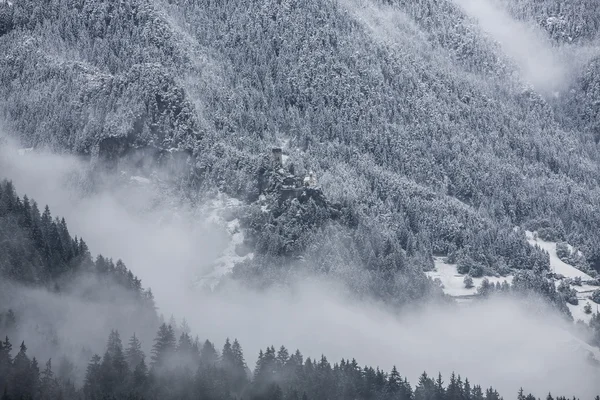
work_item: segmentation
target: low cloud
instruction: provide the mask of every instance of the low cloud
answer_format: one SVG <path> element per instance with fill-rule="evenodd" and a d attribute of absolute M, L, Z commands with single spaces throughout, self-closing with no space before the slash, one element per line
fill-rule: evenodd
<path fill-rule="evenodd" d="M 421 304 L 402 313 L 392 312 L 382 305 L 354 299 L 343 287 L 323 279 L 310 279 L 258 292 L 231 282 L 213 294 L 198 290 L 191 283 L 200 270 L 210 263 L 227 244 L 227 235 L 206 220 L 210 213 L 204 205 L 193 207 L 163 194 L 157 187 L 118 176 L 104 181 L 113 183 L 90 192 L 85 185 L 87 165 L 75 158 L 47 153 L 28 152 L 20 155 L 15 146 L 2 145 L 0 152 L 0 178 L 12 179 L 20 195 L 26 194 L 42 204 L 49 204 L 54 214 L 66 217 L 72 235 L 83 236 L 92 250 L 114 258 L 122 258 L 128 267 L 153 289 L 160 310 L 167 316 L 173 313 L 179 319 L 185 317 L 195 334 L 221 345 L 226 337 L 237 337 L 243 346 L 249 366 L 253 367 L 259 349 L 271 345 L 284 345 L 291 350 L 298 348 L 307 356 L 318 357 L 324 353 L 331 362 L 354 356 L 359 363 L 377 366 L 388 370 L 394 365 L 415 384 L 419 374 L 426 370 L 430 375 L 441 371 L 448 381 L 449 373 L 454 371 L 483 386 L 493 385 L 506 398 L 513 397 L 521 386 L 541 397 L 548 392 L 589 399 L 600 391 L 596 368 L 587 363 L 587 347 L 569 332 L 569 324 L 550 312 L 536 312 L 514 299 L 497 299 L 465 306 L 430 304 Z M 69 317 L 74 319 L 65 335 L 86 336 L 75 327 L 81 313 L 102 313 L 107 311 L 70 307 Z M 126 326 L 121 328 L 124 339 L 131 334 Z"/>
<path fill-rule="evenodd" d="M 467 14 L 478 21 L 481 29 L 499 43 L 504 53 L 514 61 L 520 69 L 523 79 L 532 85 L 538 91 L 544 94 L 553 94 L 563 89 L 572 77 L 574 72 L 592 58 L 594 54 L 598 54 L 598 48 L 570 45 L 553 45 L 545 32 L 535 24 L 516 20 L 503 8 L 489 0 L 454 0 Z"/>

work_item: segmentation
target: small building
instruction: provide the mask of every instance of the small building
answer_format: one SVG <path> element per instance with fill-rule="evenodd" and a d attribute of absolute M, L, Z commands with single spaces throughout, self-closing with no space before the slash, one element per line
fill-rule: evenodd
<path fill-rule="evenodd" d="M 276 166 L 282 166 L 283 164 L 283 153 L 281 148 L 277 147 L 276 147 L 272 149 L 272 159 Z"/>

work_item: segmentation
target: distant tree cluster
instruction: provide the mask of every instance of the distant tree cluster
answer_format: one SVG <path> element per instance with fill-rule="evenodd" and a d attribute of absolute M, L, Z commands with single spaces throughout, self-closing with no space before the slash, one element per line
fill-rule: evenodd
<path fill-rule="evenodd" d="M 16 194 L 12 181 L 0 181 L 0 278 L 26 284 L 32 284 L 44 286 L 53 290 L 60 290 L 61 286 L 68 286 L 70 281 L 82 274 L 91 274 L 98 278 L 98 283 L 115 284 L 133 293 L 141 303 L 154 310 L 154 299 L 151 291 L 143 288 L 141 282 L 125 265 L 121 260 L 115 262 L 100 255 L 93 262 L 88 248 L 83 239 L 70 236 L 65 219 L 53 218 L 47 205 L 41 214 L 36 203 L 24 195 L 22 199 Z"/>
<path fill-rule="evenodd" d="M 507 281 L 492 283 L 486 278 L 483 279 L 480 285 L 477 289 L 477 294 L 482 297 L 489 297 L 496 294 L 510 294 L 524 296 L 528 296 L 532 294 L 538 295 L 545 300 L 553 308 L 560 313 L 572 319 L 567 303 L 577 305 L 578 303 L 576 292 L 564 279 L 557 287 L 553 279 L 548 279 L 541 271 L 517 271 L 514 276 L 511 285 Z"/>
<path fill-rule="evenodd" d="M 52 360 L 48 360 L 42 369 L 35 357 L 29 358 L 26 345 L 22 343 L 17 354 L 13 357 L 12 345 L 8 337 L 0 342 L 0 388 L 3 400 L 34 399 L 192 399 L 233 400 L 237 399 L 266 400 L 352 399 L 379 400 L 502 400 L 500 394 L 492 387 L 484 390 L 478 385 L 472 385 L 470 381 L 452 373 L 446 386 L 440 373 L 435 379 L 424 372 L 413 389 L 406 378 L 401 376 L 395 365 L 389 373 L 378 368 L 360 367 L 355 360 L 343 360 L 332 365 L 324 355 L 319 360 L 306 358 L 297 350 L 291 354 L 283 345 L 277 350 L 272 346 L 260 351 L 253 373 L 247 368 L 240 342 L 227 339 L 220 353 L 209 340 L 202 343 L 190 337 L 189 332 L 182 332 L 177 341 L 173 326 L 164 324 L 159 327 L 153 346 L 151 361 L 147 365 L 141 343 L 134 333 L 127 345 L 123 345 L 118 331 L 111 331 L 103 357 L 94 354 L 88 365 L 83 386 L 79 387 L 53 370 Z M 525 395 L 521 388 L 516 400 L 536 400 L 535 395 Z M 549 393 L 546 400 L 554 400 Z M 566 400 L 563 396 L 555 400 Z"/>

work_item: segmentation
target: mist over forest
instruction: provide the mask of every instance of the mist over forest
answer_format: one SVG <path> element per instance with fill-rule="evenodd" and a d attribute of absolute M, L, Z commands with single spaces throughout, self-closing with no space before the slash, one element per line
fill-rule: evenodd
<path fill-rule="evenodd" d="M 600 4 L 593 0 L 304 0 L 131 0 L 0 0 L 0 394 L 3 399 L 397 399 L 404 400 L 597 399 L 600 394 L 600 230 Z"/>

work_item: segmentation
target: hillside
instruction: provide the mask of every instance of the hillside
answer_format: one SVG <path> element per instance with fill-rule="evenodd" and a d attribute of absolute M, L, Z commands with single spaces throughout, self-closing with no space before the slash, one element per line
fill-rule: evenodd
<path fill-rule="evenodd" d="M 397 298 L 400 303 L 428 292 L 422 270 L 433 268 L 433 254 L 472 258 L 490 273 L 506 269 L 533 269 L 536 264 L 548 268 L 547 256 L 528 246 L 525 236 L 512 231 L 515 225 L 531 230 L 546 229 L 552 237 L 579 246 L 594 269 L 600 269 L 598 159 L 595 141 L 587 139 L 593 130 L 594 104 L 586 99 L 595 92 L 582 76 L 572 102 L 582 123 L 566 123 L 557 108 L 523 81 L 517 66 L 462 8 L 448 1 L 251 2 L 239 0 L 225 2 L 138 0 L 126 3 L 92 0 L 21 1 L 1 4 L 4 26 L 0 42 L 0 96 L 5 128 L 19 136 L 25 146 L 46 146 L 89 156 L 92 162 L 114 169 L 128 166 L 149 174 L 156 168 L 186 187 L 189 197 L 202 198 L 215 188 L 258 208 L 264 185 L 265 173 L 273 172 L 266 156 L 271 146 L 286 142 L 287 164 L 299 177 L 314 170 L 325 198 L 352 216 L 338 222 L 327 209 L 320 220 L 293 219 L 298 205 L 285 201 L 275 215 L 249 214 L 244 225 L 257 256 L 241 271 L 269 275 L 284 263 L 295 267 L 294 257 L 303 256 L 310 268 L 337 272 L 357 288 Z M 520 12 L 529 8 L 516 4 L 510 8 L 520 19 L 534 18 L 539 11 Z M 292 253 L 285 246 L 291 239 L 296 244 Z"/>
<path fill-rule="evenodd" d="M 0 181 L 0 330 L 2 335 L 16 336 L 26 340 L 31 350 L 44 357 L 66 357 L 72 363 L 78 363 L 89 356 L 87 351 L 105 341 L 105 336 L 113 326 L 146 332 L 158 326 L 158 318 L 151 289 L 143 289 L 140 280 L 119 259 L 116 263 L 100 255 L 93 261 L 84 239 L 70 236 L 65 219 L 53 218 L 48 207 L 40 214 L 37 203 L 26 196 L 18 196 L 11 181 Z M 142 332 L 141 337 L 150 340 L 151 336 L 147 338 Z M 74 379 L 82 378 L 75 373 Z"/>

